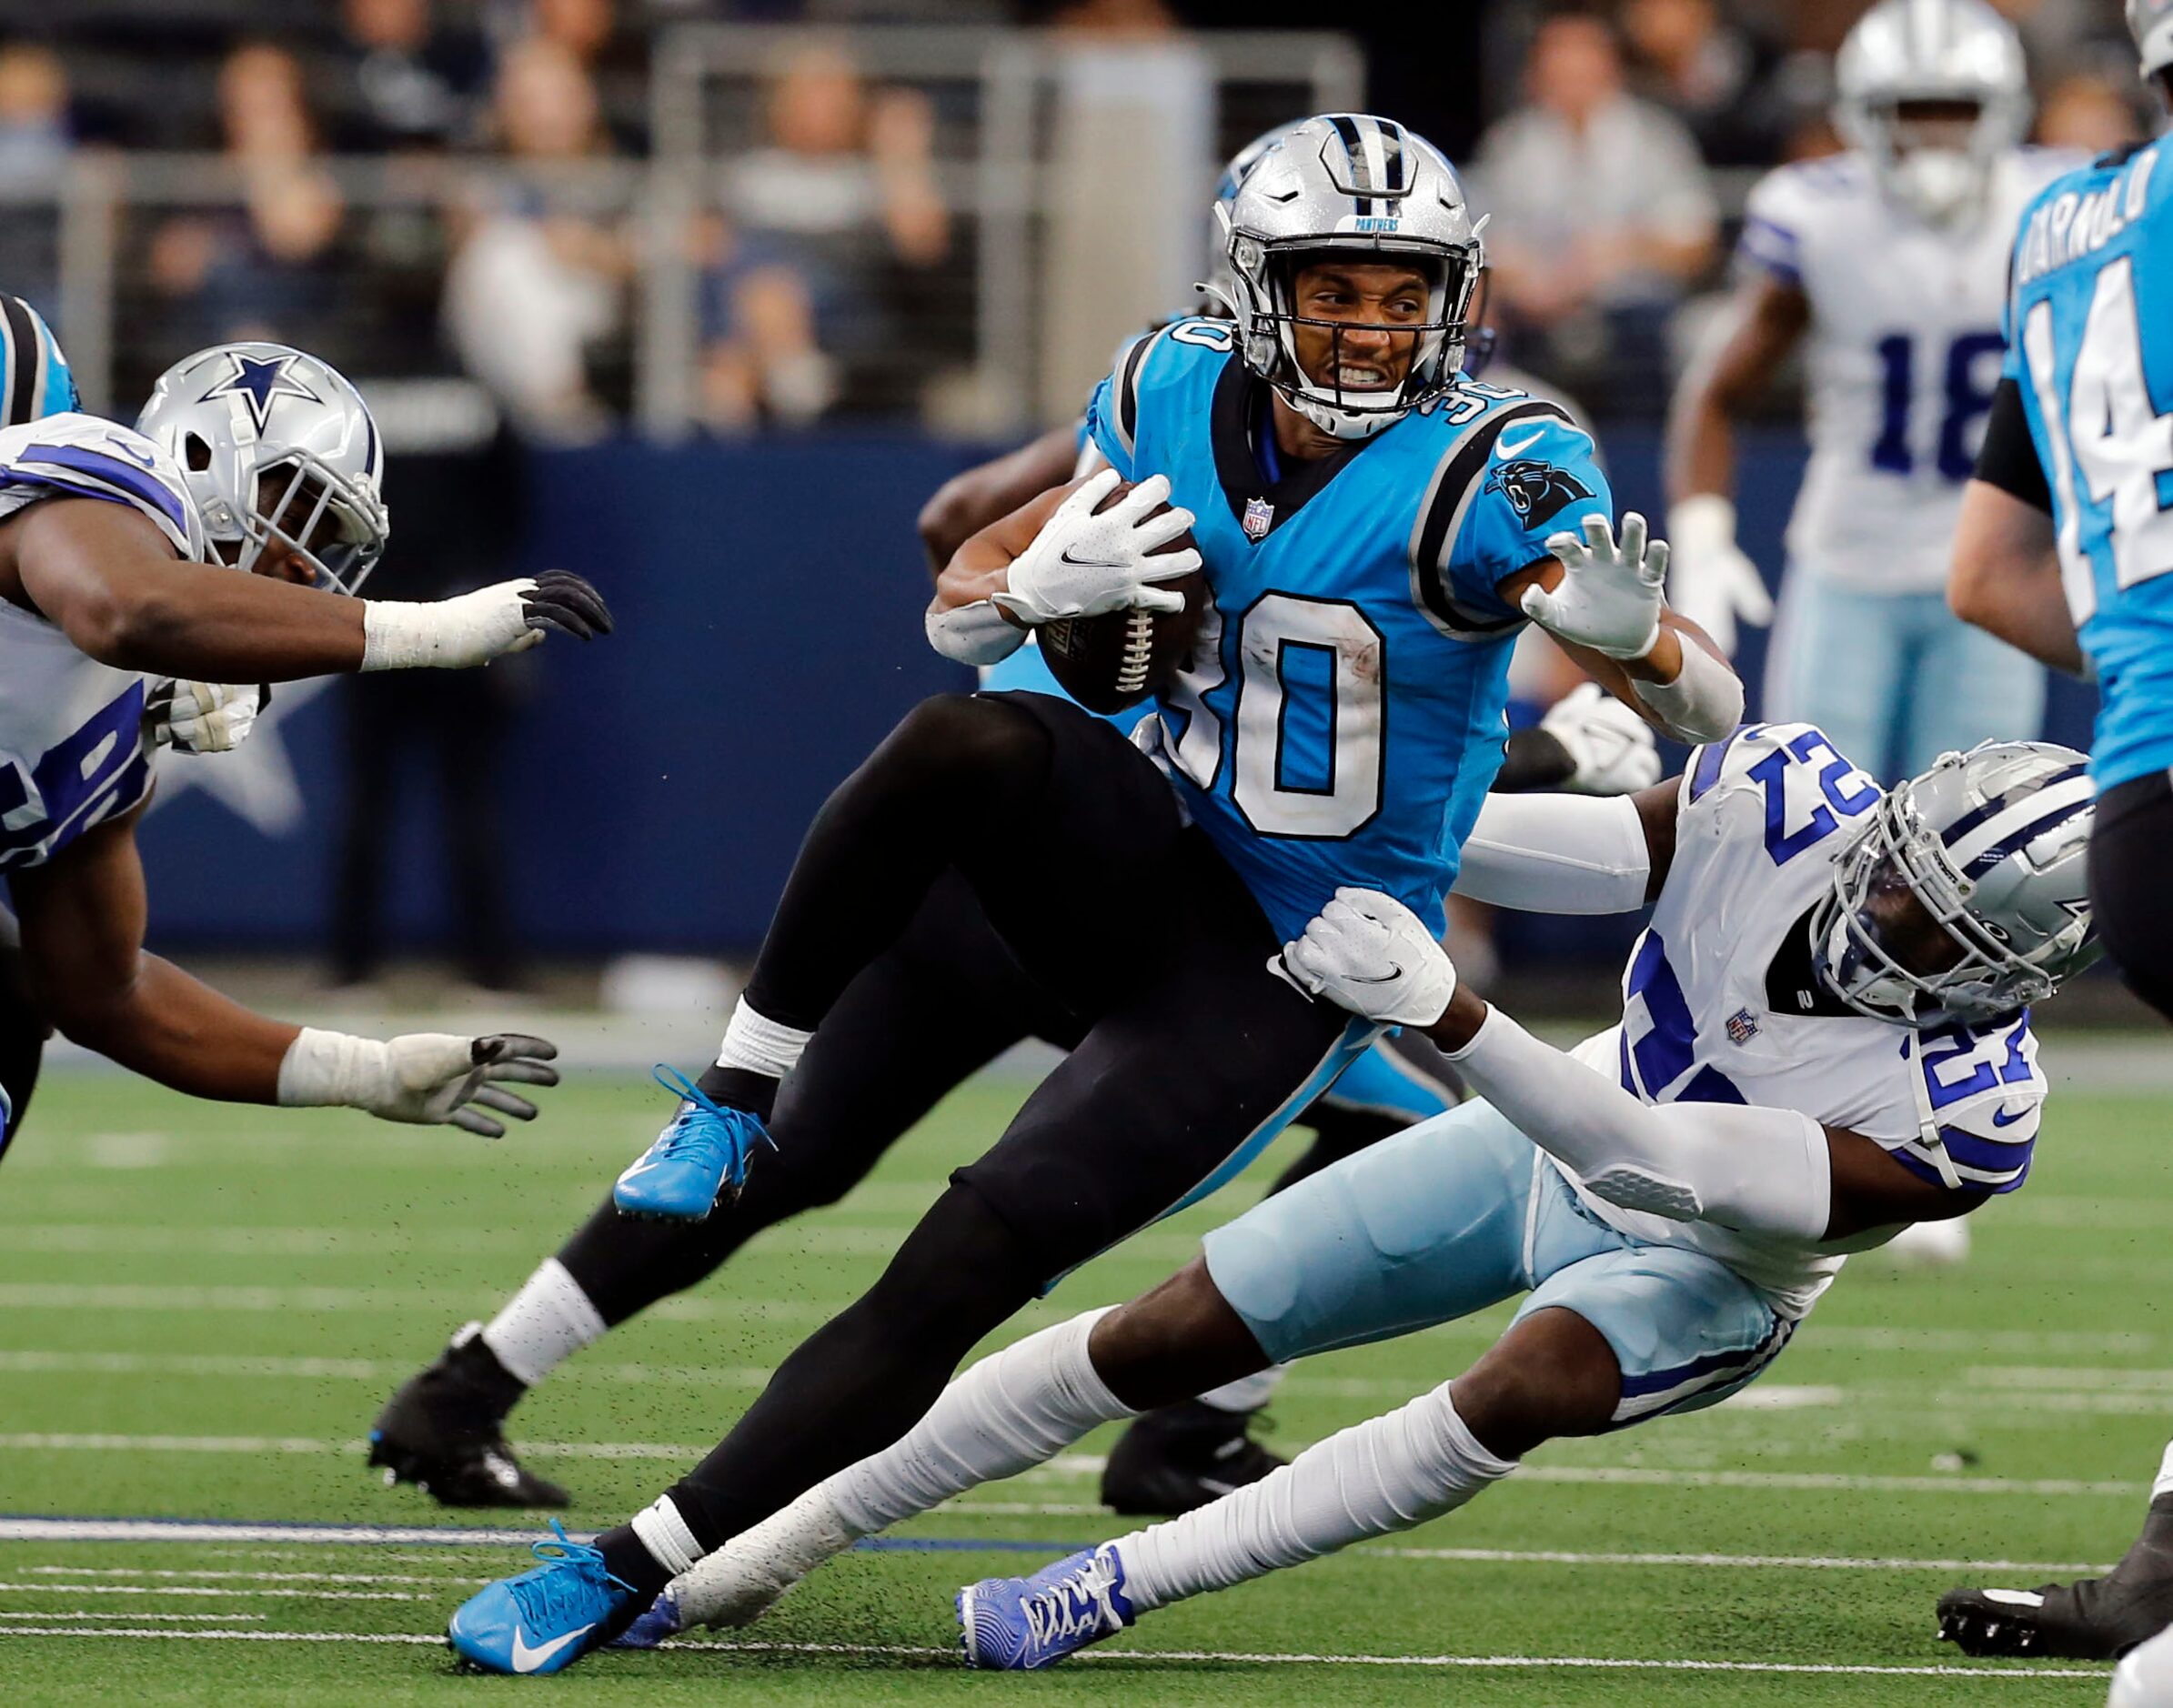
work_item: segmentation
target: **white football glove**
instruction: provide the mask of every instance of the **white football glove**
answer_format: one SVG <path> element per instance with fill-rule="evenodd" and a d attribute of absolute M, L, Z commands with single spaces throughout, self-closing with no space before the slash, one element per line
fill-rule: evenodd
<path fill-rule="evenodd" d="M 1592 682 L 1580 684 L 1552 707 L 1543 718 L 1538 728 L 1559 741 L 1574 763 L 1573 775 L 1561 786 L 1568 792 L 1598 796 L 1626 794 L 1652 786 L 1662 774 L 1653 728 L 1635 709 Z"/>
<path fill-rule="evenodd" d="M 1457 975 L 1447 952 L 1407 907 L 1380 891 L 1343 886 L 1299 939 L 1286 944 L 1279 959 L 1269 964 L 1312 997 L 1322 997 L 1377 1024 L 1428 1027 L 1441 1019 L 1456 990 Z"/>
<path fill-rule="evenodd" d="M 1564 565 L 1564 576 L 1552 591 L 1534 586 L 1524 590 L 1520 604 L 1525 614 L 1561 638 L 1621 660 L 1645 657 L 1657 640 L 1668 552 L 1665 541 L 1647 541 L 1647 524 L 1642 516 L 1632 511 L 1623 517 L 1619 544 L 1605 517 L 1586 517 L 1583 538 L 1565 531 L 1548 538 L 1545 548 Z"/>
<path fill-rule="evenodd" d="M 1736 514 L 1734 503 L 1716 494 L 1697 494 L 1673 505 L 1667 520 L 1674 551 L 1667 598 L 1674 608 L 1704 629 L 1726 656 L 1734 658 L 1739 643 L 1738 624 L 1766 627 L 1774 618 L 1774 602 L 1756 565 L 1740 548 L 1735 538 Z"/>
<path fill-rule="evenodd" d="M 558 1054 L 555 1045 L 540 1038 L 514 1034 L 467 1037 L 435 1033 L 407 1034 L 386 1041 L 305 1028 L 291 1046 L 279 1070 L 277 1097 L 282 1107 L 339 1106 L 357 1108 L 385 1120 L 419 1124 L 448 1123 L 488 1138 L 501 1138 L 507 1129 L 487 1110 L 524 1122 L 538 1112 L 531 1101 L 501 1087 L 509 1083 L 548 1085 L 558 1083 L 558 1071 L 547 1064 Z"/>
<path fill-rule="evenodd" d="M 1008 591 L 994 594 L 991 601 L 1031 626 L 1136 608 L 1171 613 L 1183 609 L 1183 595 L 1155 584 L 1182 578 L 1202 567 L 1197 550 L 1158 551 L 1192 527 L 1194 517 L 1179 506 L 1153 515 L 1169 498 L 1170 484 L 1162 475 L 1149 477 L 1102 513 L 1094 509 L 1121 481 L 1115 469 L 1102 469 L 1065 499 L 1008 570 Z"/>
<path fill-rule="evenodd" d="M 235 686 L 169 679 L 156 681 L 146 701 L 146 713 L 154 742 L 187 752 L 206 753 L 230 751 L 246 739 L 262 708 L 263 691 L 257 685 Z"/>

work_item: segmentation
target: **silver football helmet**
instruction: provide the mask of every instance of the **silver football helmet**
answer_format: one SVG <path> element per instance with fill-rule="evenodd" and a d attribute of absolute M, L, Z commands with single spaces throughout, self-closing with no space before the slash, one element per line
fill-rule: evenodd
<path fill-rule="evenodd" d="M 1229 210 L 1242 185 L 1268 149 L 1284 140 L 1303 120 L 1279 125 L 1255 136 L 1228 160 L 1218 181 L 1210 218 L 1206 279 L 1200 287 L 1218 313 L 1235 298 L 1236 284 L 1230 271 L 1226 250 Z"/>
<path fill-rule="evenodd" d="M 179 361 L 159 378 L 136 423 L 137 430 L 163 447 L 180 466 L 205 522 L 207 537 L 221 560 L 246 570 L 273 539 L 308 564 L 317 586 L 335 592 L 355 593 L 382 555 L 390 525 L 381 494 L 383 447 L 374 420 L 356 387 L 327 363 L 294 348 L 261 341 L 215 346 Z"/>
<path fill-rule="evenodd" d="M 1982 206 L 1995 160 L 2027 134 L 2031 113 L 2027 67 L 2019 37 L 2012 25 L 1984 0 L 1881 0 L 1851 30 L 1836 56 L 1835 124 L 1846 143 L 1867 156 L 1886 191 L 1936 225 L 1965 216 Z M 1920 102 L 1972 105 L 1977 113 L 1962 146 L 1909 146 L 1902 106 Z"/>
<path fill-rule="evenodd" d="M 1438 397 L 1454 384 L 1464 357 L 1466 319 L 1484 258 L 1479 232 L 1454 169 L 1434 146 L 1392 121 L 1365 115 L 1330 114 L 1303 120 L 1267 145 L 1228 201 L 1216 208 L 1227 266 L 1218 287 L 1227 292 L 1242 361 L 1321 429 L 1339 438 L 1363 441 Z M 1293 288 L 1299 271 L 1331 253 L 1412 264 L 1429 280 L 1424 320 L 1394 329 L 1415 337 L 1413 357 L 1403 379 L 1393 389 L 1345 387 L 1333 359 L 1325 381 L 1308 377 L 1298 360 L 1296 333 L 1302 324 L 1325 327 L 1339 342 L 1345 323 L 1307 319 L 1297 313 Z"/>
<path fill-rule="evenodd" d="M 2140 75 L 2147 80 L 2173 65 L 2173 0 L 2126 0 L 2126 24 L 2138 51 Z"/>
<path fill-rule="evenodd" d="M 1831 889 L 1814 911 L 1811 929 L 1815 964 L 1829 987 L 1850 1007 L 1881 1020 L 1911 1025 L 1996 1020 L 2051 995 L 2065 980 L 2098 958 L 2085 870 L 2096 796 L 2084 754 L 2047 741 L 1988 741 L 1965 753 L 1948 752 L 1931 769 L 1896 786 L 1836 864 Z M 1911 967 L 1894 943 L 1891 906 L 1880 906 L 1881 896 L 1906 889 L 1955 945 L 1953 962 L 1935 971 Z"/>

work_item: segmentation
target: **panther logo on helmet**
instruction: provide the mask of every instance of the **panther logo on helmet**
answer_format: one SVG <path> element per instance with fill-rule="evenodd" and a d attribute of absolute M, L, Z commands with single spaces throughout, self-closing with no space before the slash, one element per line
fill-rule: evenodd
<path fill-rule="evenodd" d="M 1591 491 L 1573 475 L 1551 464 L 1534 458 L 1519 458 L 1499 464 L 1489 475 L 1484 490 L 1503 492 L 1525 527 L 1536 527 L 1551 518 L 1573 502 L 1593 497 Z"/>

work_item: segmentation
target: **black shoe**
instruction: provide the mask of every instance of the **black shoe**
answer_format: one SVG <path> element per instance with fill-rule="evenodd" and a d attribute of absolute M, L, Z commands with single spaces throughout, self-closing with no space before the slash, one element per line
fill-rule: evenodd
<path fill-rule="evenodd" d="M 2103 1578 L 2040 1586 L 2032 1591 L 1964 1588 L 1950 1591 L 1938 1601 L 1939 1634 L 1973 1656 L 2015 1656 L 2091 1660 L 2115 1660 L 2173 1623 L 2173 1493 L 2154 1501 L 2142 1533 L 2119 1563 Z"/>
<path fill-rule="evenodd" d="M 1173 1516 L 1197 1508 L 1268 1475 L 1287 1462 L 1251 1438 L 1249 1429 L 1259 1412 L 1233 1412 L 1193 1400 L 1158 1409 L 1138 1418 L 1119 1440 L 1105 1463 L 1101 1487 L 1101 1501 L 1122 1516 Z"/>
<path fill-rule="evenodd" d="M 411 1482 L 448 1507 L 532 1509 L 560 1508 L 571 1503 L 568 1492 L 522 1468 L 503 1436 L 503 1421 L 526 1387 L 503 1368 L 471 1324 L 461 1331 L 439 1359 L 405 1383 L 380 1412 L 370 1432 L 369 1466 L 384 1469 L 387 1486 Z"/>

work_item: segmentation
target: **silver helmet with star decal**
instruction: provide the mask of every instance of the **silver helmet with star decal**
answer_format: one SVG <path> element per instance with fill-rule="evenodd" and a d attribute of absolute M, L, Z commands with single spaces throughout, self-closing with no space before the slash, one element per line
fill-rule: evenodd
<path fill-rule="evenodd" d="M 286 346 L 250 340 L 212 347 L 183 359 L 160 377 L 136 426 L 179 463 L 205 523 L 206 535 L 222 561 L 249 570 L 273 542 L 305 567 L 316 585 L 333 592 L 354 593 L 382 555 L 390 522 L 381 494 L 384 448 L 371 413 L 353 385 L 322 359 Z"/>
<path fill-rule="evenodd" d="M 2064 980 L 2098 958 L 2085 866 L 2096 801 L 2086 755 L 2043 741 L 1987 741 L 1966 752 L 1946 753 L 1930 769 L 1896 785 L 1836 863 L 1831 888 L 1812 915 L 1811 938 L 1816 970 L 1843 1002 L 1873 1018 L 1906 1024 L 1995 1020 L 2051 995 Z"/>

